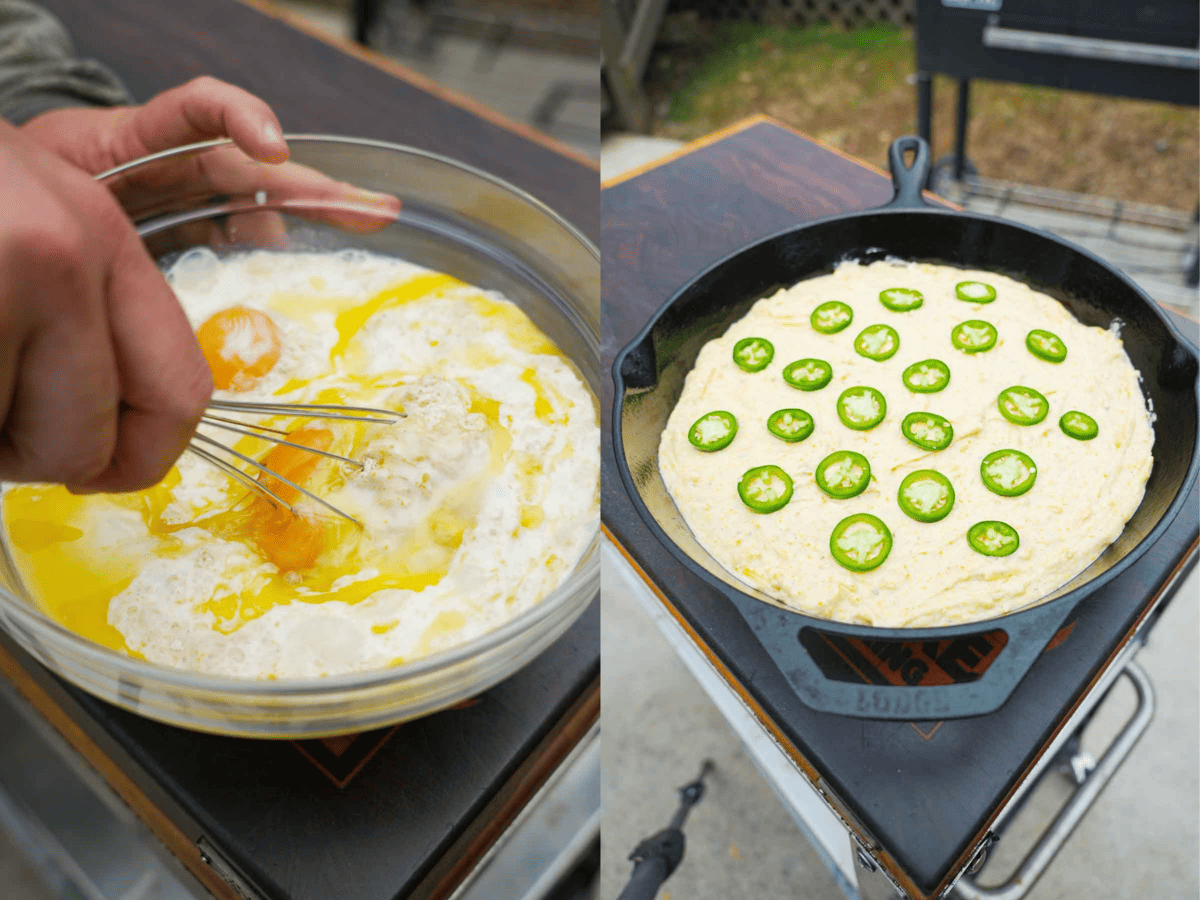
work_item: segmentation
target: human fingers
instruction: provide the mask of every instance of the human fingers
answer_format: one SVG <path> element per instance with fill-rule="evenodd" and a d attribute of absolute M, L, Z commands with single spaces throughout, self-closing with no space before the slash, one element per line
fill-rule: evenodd
<path fill-rule="evenodd" d="M 106 307 L 120 386 L 121 404 L 111 465 L 94 477 L 67 485 L 76 492 L 125 491 L 147 488 L 161 480 L 186 448 L 213 391 L 212 375 L 179 303 L 133 229 L 127 221 L 117 235 L 108 273 Z"/>
<path fill-rule="evenodd" d="M 269 163 L 281 163 L 287 159 L 288 151 L 278 119 L 265 101 L 242 89 L 209 76 L 202 76 L 158 95 L 142 106 L 132 109 L 123 129 L 114 137 L 117 142 L 129 142 L 133 146 L 120 146 L 115 156 L 130 161 L 146 154 L 213 138 L 228 137 L 252 159 Z"/>
<path fill-rule="evenodd" d="M 2 338 L 0 396 L 7 400 L 0 441 L 0 477 L 6 480 L 64 482 L 91 478 L 108 466 L 115 444 L 119 382 L 107 330 L 103 298 L 103 267 L 94 264 L 95 252 L 85 227 L 34 179 L 13 185 L 4 202 L 7 226 L 0 241 L 0 305 L 5 308 L 7 322 Z"/>

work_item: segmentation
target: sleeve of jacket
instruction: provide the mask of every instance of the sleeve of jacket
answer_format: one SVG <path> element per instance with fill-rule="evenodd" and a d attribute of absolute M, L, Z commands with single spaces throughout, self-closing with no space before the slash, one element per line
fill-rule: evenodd
<path fill-rule="evenodd" d="M 129 93 L 117 77 L 97 61 L 77 59 L 67 32 L 57 19 L 39 6 L 26 0 L 0 0 L 0 116 L 17 126 L 43 112 L 64 107 L 121 105 L 133 102 Z"/>

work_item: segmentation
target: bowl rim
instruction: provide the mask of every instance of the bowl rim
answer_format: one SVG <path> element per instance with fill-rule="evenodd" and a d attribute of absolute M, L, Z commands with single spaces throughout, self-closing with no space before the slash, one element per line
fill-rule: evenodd
<path fill-rule="evenodd" d="M 456 666 L 493 651 L 557 612 L 576 592 L 587 589 L 594 580 L 599 590 L 600 565 L 599 558 L 600 516 L 569 577 L 544 598 L 500 626 L 462 644 L 399 665 L 330 675 L 274 679 L 233 677 L 167 666 L 113 650 L 74 632 L 34 606 L 30 606 L 0 586 L 3 612 L 39 629 L 49 629 L 56 639 L 64 642 L 90 664 L 112 665 L 122 676 L 131 675 L 152 680 L 155 685 L 186 688 L 190 691 L 233 694 L 245 698 L 260 696 L 273 699 L 318 695 L 323 699 L 344 692 L 383 687 L 391 683 L 400 683 Z M 586 235 L 543 202 L 517 186 L 477 168 L 420 148 L 372 139 L 313 133 L 284 133 L 287 143 L 350 145 L 401 153 L 437 162 L 487 182 L 515 196 L 558 224 L 600 263 L 600 250 Z M 225 145 L 236 146 L 230 138 L 220 138 L 180 146 L 140 157 L 93 176 L 99 183 L 140 166 Z M 8 539 L 0 524 L 0 540 L 6 544 Z M 602 360 L 597 358 L 598 371 L 603 369 Z M 597 419 L 600 400 L 596 398 Z"/>

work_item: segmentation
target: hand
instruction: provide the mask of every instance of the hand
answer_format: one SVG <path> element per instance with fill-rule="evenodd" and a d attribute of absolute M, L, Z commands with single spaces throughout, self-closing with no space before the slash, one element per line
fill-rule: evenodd
<path fill-rule="evenodd" d="M 109 109 L 70 108 L 51 111 L 35 117 L 24 125 L 22 131 L 44 148 L 93 176 L 155 152 L 214 138 L 229 137 L 248 157 L 266 163 L 283 163 L 289 156 L 277 118 L 264 101 L 237 87 L 206 76 L 160 94 L 144 105 Z"/>
<path fill-rule="evenodd" d="M 212 393 L 211 374 L 179 304 L 113 195 L 77 166 L 45 150 L 24 133 L 0 121 L 0 218 L 5 224 L 0 239 L 0 480 L 63 482 L 74 491 L 124 491 L 148 487 L 160 481 L 187 444 Z"/>

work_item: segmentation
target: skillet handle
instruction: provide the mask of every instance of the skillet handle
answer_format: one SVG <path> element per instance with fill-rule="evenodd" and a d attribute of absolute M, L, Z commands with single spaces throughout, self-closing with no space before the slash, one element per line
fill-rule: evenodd
<path fill-rule="evenodd" d="M 922 208 L 927 206 L 922 196 L 922 192 L 928 180 L 931 167 L 931 154 L 929 146 L 923 139 L 915 136 L 904 136 L 893 141 L 888 150 L 889 166 L 895 191 L 893 199 L 883 207 L 901 209 Z M 912 166 L 905 165 L 905 153 L 909 151 L 916 152 Z"/>

